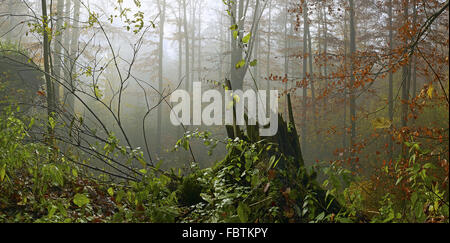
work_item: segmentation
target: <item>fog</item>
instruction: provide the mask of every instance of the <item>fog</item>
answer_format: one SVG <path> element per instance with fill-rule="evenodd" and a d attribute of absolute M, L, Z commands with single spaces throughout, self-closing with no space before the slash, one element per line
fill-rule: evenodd
<path fill-rule="evenodd" d="M 233 80 L 234 60 L 232 54 L 233 25 L 224 2 L 217 0 L 189 0 L 185 1 L 167 0 L 136 1 L 94 0 L 47 1 L 53 33 L 51 41 L 54 65 L 61 68 L 52 76 L 60 82 L 56 89 L 59 104 L 69 104 L 71 95 L 67 90 L 73 90 L 73 117 L 63 119 L 66 125 L 82 117 L 90 132 L 107 139 L 106 130 L 112 132 L 124 146 L 142 149 L 145 159 L 155 163 L 162 160 L 164 168 L 176 168 L 187 166 L 193 161 L 199 162 L 202 168 L 210 166 L 225 156 L 225 146 L 219 143 L 210 156 L 202 139 L 191 141 L 191 151 L 171 151 L 186 131 L 210 131 L 215 139 L 222 140 L 227 136 L 224 126 L 186 126 L 185 130 L 170 123 L 170 95 L 174 90 L 189 87 L 194 82 L 202 82 L 204 88 L 223 91 L 222 85 L 227 78 Z M 270 1 L 250 1 L 245 7 L 246 17 L 240 30 L 246 33 L 257 30 L 252 36 L 252 53 L 248 60 L 255 60 L 256 65 L 250 65 L 244 74 L 243 89 L 278 89 L 280 94 L 279 101 L 279 112 L 287 118 L 286 93 L 293 95 L 295 121 L 302 129 L 302 150 L 307 164 L 311 165 L 318 161 L 342 159 L 349 150 L 349 132 L 351 120 L 348 108 L 349 97 L 346 92 L 345 82 L 348 71 L 342 71 L 343 58 L 348 51 L 348 14 L 345 9 L 338 7 L 341 1 L 332 1 L 326 6 L 319 1 L 313 1 L 309 7 L 309 50 L 304 48 L 306 43 L 303 16 L 297 12 L 299 4 L 294 1 L 274 0 Z M 386 49 L 386 33 L 375 32 L 383 26 L 387 16 L 386 9 L 371 1 L 371 7 L 362 8 L 363 3 L 358 1 L 356 15 L 357 49 L 369 56 L 362 62 L 369 65 L 367 72 L 383 82 L 368 85 L 357 94 L 358 126 L 357 141 L 368 147 L 367 157 L 384 144 L 385 137 L 372 142 L 372 121 L 378 117 L 385 117 L 388 112 L 384 108 L 381 115 L 373 114 L 386 99 L 386 76 L 376 74 L 386 72 L 382 62 L 374 58 Z M 41 1 L 17 0 L 1 0 L 0 36 L 3 41 L 16 44 L 18 49 L 24 50 L 34 63 L 42 64 L 41 36 L 35 25 L 42 14 Z M 95 139 L 84 133 L 85 147 L 95 146 Z M 310 51 L 313 55 L 312 62 L 307 63 L 303 56 Z M 425 83 L 426 77 L 419 76 L 417 88 Z M 302 83 L 308 79 L 315 80 L 305 87 Z M 252 21 L 257 14 L 261 14 L 257 22 Z M 186 5 L 186 19 L 184 15 L 184 1 Z M 75 16 L 79 2 L 79 16 Z"/>

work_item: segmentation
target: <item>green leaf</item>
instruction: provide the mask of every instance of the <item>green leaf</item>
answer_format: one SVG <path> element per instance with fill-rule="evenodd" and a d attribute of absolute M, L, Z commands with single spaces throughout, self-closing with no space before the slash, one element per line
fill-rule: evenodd
<path fill-rule="evenodd" d="M 272 155 L 269 161 L 269 168 L 272 168 L 275 161 L 276 157 L 275 155 Z"/>
<path fill-rule="evenodd" d="M 6 164 L 4 164 L 0 170 L 0 181 L 1 183 L 4 179 L 6 174 L 6 168 L 5 170 Z"/>
<path fill-rule="evenodd" d="M 233 37 L 235 40 L 236 38 L 237 40 L 238 32 L 236 29 L 233 33 Z"/>
<path fill-rule="evenodd" d="M 54 214 L 58 208 L 54 205 L 49 205 L 48 210 L 47 208 L 48 212 L 48 218 L 52 218 Z"/>
<path fill-rule="evenodd" d="M 427 169 L 434 168 L 432 169 L 436 168 L 433 164 L 429 163 L 426 163 L 423 167 L 423 168 Z"/>
<path fill-rule="evenodd" d="M 240 202 L 238 206 L 237 211 L 239 218 L 242 224 L 243 223 L 247 223 L 248 221 L 248 216 L 250 212 L 250 208 L 245 204 L 241 202 Z"/>
<path fill-rule="evenodd" d="M 72 174 L 76 179 L 78 176 L 78 171 L 76 169 L 72 169 Z"/>
<path fill-rule="evenodd" d="M 101 99 L 102 99 L 103 96 L 98 86 L 96 84 L 94 87 L 94 91 L 96 98 Z"/>
<path fill-rule="evenodd" d="M 244 66 L 245 65 L 245 61 L 243 58 L 242 60 L 238 62 L 235 66 L 236 66 L 236 69 L 238 69 Z"/>
<path fill-rule="evenodd" d="M 251 32 L 245 36 L 244 37 L 242 40 L 243 43 L 246 44 L 248 43 L 251 37 Z"/>
<path fill-rule="evenodd" d="M 48 118 L 48 122 L 52 130 L 54 129 L 56 125 L 56 121 L 54 120 L 52 116 L 49 116 Z"/>
<path fill-rule="evenodd" d="M 250 62 L 250 66 L 254 67 L 255 66 L 257 65 L 257 60 L 256 59 Z"/>
<path fill-rule="evenodd" d="M 324 219 L 325 215 L 325 212 L 323 212 L 316 217 L 316 221 L 320 221 Z"/>
<path fill-rule="evenodd" d="M 90 202 L 89 198 L 85 195 L 83 194 L 77 193 L 74 197 L 73 201 L 75 205 L 79 206 L 77 207 L 82 207 Z"/>
<path fill-rule="evenodd" d="M 114 195 L 114 189 L 110 187 L 110 189 L 109 187 L 107 191 L 108 193 L 112 198 Z"/>

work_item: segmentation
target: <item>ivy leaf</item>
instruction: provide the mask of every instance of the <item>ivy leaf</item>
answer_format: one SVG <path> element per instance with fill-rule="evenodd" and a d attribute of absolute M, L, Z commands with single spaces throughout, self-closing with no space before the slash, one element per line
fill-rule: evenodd
<path fill-rule="evenodd" d="M 74 197 L 73 201 L 75 205 L 79 206 L 77 207 L 82 207 L 90 202 L 89 198 L 85 195 L 83 194 L 77 193 Z"/>

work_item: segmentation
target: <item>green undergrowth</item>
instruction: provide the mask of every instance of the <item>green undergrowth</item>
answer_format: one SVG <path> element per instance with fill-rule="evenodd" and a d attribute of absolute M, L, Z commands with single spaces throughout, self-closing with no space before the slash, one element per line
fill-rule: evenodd
<path fill-rule="evenodd" d="M 34 122 L 31 118 L 19 118 L 11 110 L 0 116 L 0 222 L 248 222 L 252 223 L 275 222 L 401 222 L 400 214 L 392 203 L 393 197 L 386 195 L 380 203 L 379 212 L 375 217 L 366 213 L 363 204 L 363 187 L 356 187 L 346 170 L 336 170 L 335 165 L 322 167 L 328 179 L 322 184 L 316 179 L 318 167 L 314 170 L 299 166 L 294 158 L 282 154 L 276 144 L 263 140 L 256 142 L 250 142 L 245 139 L 230 139 L 219 141 L 210 138 L 210 134 L 206 132 L 196 132 L 186 135 L 178 141 L 175 150 L 188 147 L 190 139 L 201 139 L 209 149 L 213 149 L 219 142 L 225 143 L 228 153 L 224 159 L 216 163 L 213 167 L 202 169 L 195 163 L 191 163 L 189 170 L 185 175 L 171 173 L 163 174 L 157 170 L 141 169 L 142 177 L 137 181 L 113 181 L 105 175 L 94 177 L 85 168 L 76 166 L 61 155 L 57 148 L 37 142 L 30 142 L 28 134 Z M 434 182 L 422 172 L 411 170 L 411 174 L 416 182 L 417 190 L 411 210 L 418 211 L 412 217 L 425 221 L 430 217 L 415 207 L 432 204 L 434 215 L 442 215 L 448 223 L 448 207 L 440 198 L 445 198 L 444 193 L 436 188 L 433 192 L 426 193 L 425 186 Z"/>

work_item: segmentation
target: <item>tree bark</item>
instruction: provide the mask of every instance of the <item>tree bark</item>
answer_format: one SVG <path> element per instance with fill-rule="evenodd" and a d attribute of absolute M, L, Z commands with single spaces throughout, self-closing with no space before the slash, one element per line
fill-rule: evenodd
<path fill-rule="evenodd" d="M 303 25 L 304 29 L 303 34 L 303 70 L 302 68 L 303 74 L 302 76 L 303 80 L 303 88 L 302 86 L 303 94 L 303 99 L 302 122 L 301 126 L 302 134 L 301 138 L 302 140 L 302 146 L 303 150 L 306 146 L 307 128 L 306 118 L 307 114 L 307 89 L 308 85 L 307 76 L 307 63 L 308 59 L 307 50 L 307 16 L 307 3 L 308 2 L 304 1 L 303 6 Z"/>
<path fill-rule="evenodd" d="M 184 25 L 185 45 L 185 76 L 186 80 L 185 85 L 185 90 L 189 92 L 191 88 L 190 79 L 189 68 L 190 70 L 189 55 L 189 50 L 190 52 L 189 45 L 189 32 L 187 24 L 187 13 L 186 8 L 187 8 L 186 4 L 186 0 L 183 0 L 184 21 Z"/>
<path fill-rule="evenodd" d="M 159 93 L 162 94 L 163 90 L 163 60 L 164 38 L 164 27 L 165 23 L 166 5 L 166 1 L 164 0 L 158 0 L 158 6 L 160 13 L 160 22 L 159 24 L 160 28 L 159 35 L 158 58 L 158 85 Z M 161 103 L 158 107 L 157 114 L 157 146 L 158 152 L 161 152 L 161 132 L 163 128 L 162 127 L 162 105 Z"/>
<path fill-rule="evenodd" d="M 408 61 L 402 68 L 402 110 L 401 124 L 403 127 L 407 127 L 408 115 L 409 92 L 410 86 L 410 63 L 411 63 L 408 59 Z M 404 26 L 408 26 L 409 11 L 409 7 L 408 0 L 404 0 Z M 404 45 L 406 49 L 408 45 L 408 39 L 406 36 Z"/>
<path fill-rule="evenodd" d="M 202 60 L 201 56 L 202 44 L 201 30 L 202 22 L 202 12 L 201 3 L 203 2 L 200 2 L 198 12 L 198 57 L 197 55 L 198 61 L 198 79 L 201 80 L 202 72 Z"/>
<path fill-rule="evenodd" d="M 355 23 L 354 2 L 353 0 L 349 0 L 350 6 L 349 10 L 350 16 L 350 50 L 351 64 L 350 85 L 349 89 L 350 95 L 350 108 L 351 130 L 351 136 L 350 143 L 351 148 L 352 152 L 356 141 L 356 109 L 355 84 L 355 74 L 356 48 L 356 38 Z"/>
<path fill-rule="evenodd" d="M 310 26 L 308 22 L 307 26 L 308 40 L 308 57 L 309 63 L 310 83 L 311 94 L 312 108 L 312 112 L 314 123 L 315 130 L 317 131 L 317 126 L 315 97 L 315 85 L 314 87 L 315 80 L 315 76 L 313 70 L 313 62 L 312 43 L 310 30 Z"/>
<path fill-rule="evenodd" d="M 80 6 L 80 1 L 76 0 L 78 1 L 74 1 L 74 11 L 73 16 L 72 31 L 69 56 L 70 60 L 70 69 L 69 71 L 70 75 L 69 79 L 71 91 L 68 93 L 67 102 L 67 109 L 73 114 L 75 111 L 75 106 L 73 93 L 75 93 L 76 87 L 76 64 L 75 60 L 78 52 L 78 47 L 80 32 L 79 28 Z"/>
<path fill-rule="evenodd" d="M 391 123 L 390 128 L 391 132 L 393 130 L 394 114 L 394 109 L 393 88 L 393 71 L 391 71 L 390 70 L 388 79 L 389 85 L 388 99 L 389 107 L 389 112 L 388 110 L 390 123 Z M 391 0 L 389 2 L 388 14 L 389 42 L 389 54 L 392 55 L 393 49 L 393 28 L 392 24 L 393 10 L 393 1 Z M 392 161 L 393 157 L 394 144 L 392 139 L 391 136 L 388 136 L 389 155 L 390 161 L 391 159 Z M 389 64 L 392 65 L 392 63 Z"/>
<path fill-rule="evenodd" d="M 269 15 L 268 26 L 268 30 L 267 47 L 268 47 L 267 51 L 266 70 L 266 77 L 267 81 L 266 86 L 267 90 L 270 90 L 270 80 L 269 78 L 271 73 L 270 68 L 270 63 L 271 45 L 271 26 L 272 8 L 272 2 L 270 2 L 269 5 Z M 267 103 L 268 105 L 268 102 Z"/>
<path fill-rule="evenodd" d="M 46 0 L 41 0 L 42 15 L 43 41 L 43 59 L 44 65 L 45 77 L 47 92 L 47 109 L 48 123 L 47 127 L 48 129 L 49 137 L 52 138 L 54 134 L 54 131 L 50 121 L 54 118 L 55 107 L 54 100 L 54 96 L 53 83 L 50 74 L 50 47 L 48 31 L 49 29 L 48 23 L 47 6 Z"/>
<path fill-rule="evenodd" d="M 62 63 L 62 52 L 61 54 L 62 48 L 62 38 L 63 36 L 62 29 L 64 17 L 64 6 L 65 0 L 58 0 L 57 3 L 57 11 L 56 32 L 57 30 L 54 46 L 55 44 L 54 67 L 54 75 L 60 82 Z M 57 104 L 61 103 L 60 102 L 60 86 L 58 82 L 55 82 L 55 99 Z"/>

